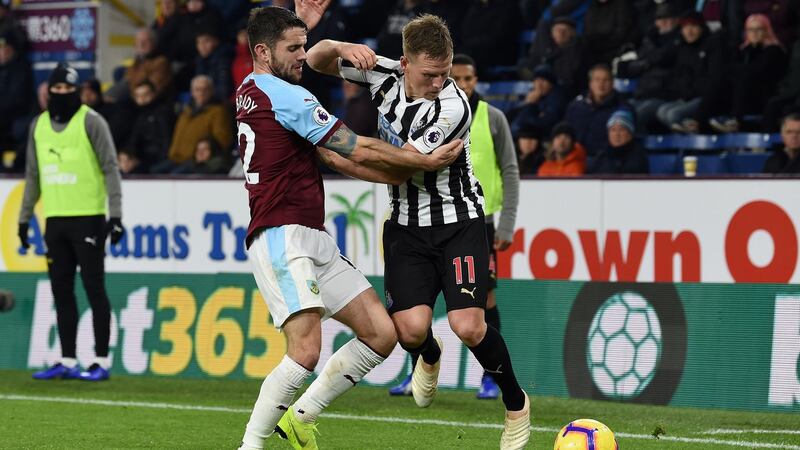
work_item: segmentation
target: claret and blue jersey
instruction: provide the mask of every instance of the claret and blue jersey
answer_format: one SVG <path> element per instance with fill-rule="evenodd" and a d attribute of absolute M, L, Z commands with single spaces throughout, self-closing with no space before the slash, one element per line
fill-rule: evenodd
<path fill-rule="evenodd" d="M 269 74 L 250 74 L 236 91 L 236 113 L 238 142 L 249 196 L 251 219 L 248 231 L 248 243 L 259 228 L 293 224 L 324 230 L 324 188 L 317 161 L 316 146 L 322 144 L 343 124 L 326 110 L 311 93 L 304 88 Z"/>

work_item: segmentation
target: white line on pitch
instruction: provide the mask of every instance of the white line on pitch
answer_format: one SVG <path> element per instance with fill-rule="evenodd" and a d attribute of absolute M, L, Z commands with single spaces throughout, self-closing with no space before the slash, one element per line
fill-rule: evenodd
<path fill-rule="evenodd" d="M 225 407 L 149 402 L 120 401 L 63 397 L 34 396 L 7 394 L 0 394 L 0 400 L 53 402 L 107 406 L 115 406 L 200 411 L 235 413 L 250 413 L 251 409 Z M 474 422 L 461 422 L 431 419 L 416 419 L 392 417 L 368 416 L 334 413 L 323 413 L 324 417 L 333 419 L 371 421 L 376 422 L 449 426 L 467 428 L 479 428 L 502 429 L 503 425 L 497 424 Z M 671 436 L 661 436 L 661 441 L 703 444 L 712 444 L 736 447 L 773 449 L 784 450 L 800 450 L 800 446 L 785 444 L 752 442 L 736 440 L 725 440 L 705 438 L 694 438 Z M 651 435 L 626 433 L 621 432 L 614 434 L 622 438 L 646 440 L 654 439 Z M 559 429 L 543 427 L 532 427 L 532 430 L 537 432 L 556 433 Z"/>
<path fill-rule="evenodd" d="M 781 430 L 759 429 L 711 429 L 705 431 L 699 434 L 711 435 L 720 434 L 743 434 L 747 433 L 758 434 L 781 434 L 800 435 L 800 430 Z"/>

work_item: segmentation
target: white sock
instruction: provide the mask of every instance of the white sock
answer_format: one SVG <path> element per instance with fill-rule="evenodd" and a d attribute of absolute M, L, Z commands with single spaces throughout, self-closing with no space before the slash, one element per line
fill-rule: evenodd
<path fill-rule="evenodd" d="M 111 362 L 109 357 L 96 357 L 93 362 L 97 364 L 102 368 L 109 371 Z"/>
<path fill-rule="evenodd" d="M 62 357 L 60 362 L 63 366 L 68 368 L 71 369 L 77 366 L 77 362 L 76 358 L 72 358 Z"/>
<path fill-rule="evenodd" d="M 293 409 L 298 419 L 308 423 L 314 422 L 323 409 L 327 407 L 332 401 L 353 387 L 373 368 L 383 362 L 385 358 L 377 354 L 365 344 L 357 339 L 352 339 L 332 355 L 319 375 L 294 405 Z"/>
<path fill-rule="evenodd" d="M 295 393 L 303 384 L 305 379 L 312 373 L 286 355 L 281 361 L 265 379 L 261 387 L 260 392 L 249 421 L 242 442 L 242 448 L 248 448 L 259 449 L 263 448 L 265 438 L 272 434 L 276 425 L 291 403 Z"/>

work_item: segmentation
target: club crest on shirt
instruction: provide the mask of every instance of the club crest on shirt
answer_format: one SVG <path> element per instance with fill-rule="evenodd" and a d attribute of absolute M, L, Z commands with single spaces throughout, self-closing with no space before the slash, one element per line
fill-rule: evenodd
<path fill-rule="evenodd" d="M 312 280 L 307 280 L 307 284 L 309 289 L 314 295 L 318 295 L 320 291 L 319 292 L 319 287 L 316 281 Z"/>
<path fill-rule="evenodd" d="M 438 146 L 442 144 L 444 140 L 444 133 L 442 129 L 436 126 L 430 126 L 425 130 L 424 135 L 424 141 L 427 146 L 432 148 Z"/>
<path fill-rule="evenodd" d="M 313 118 L 315 122 L 319 125 L 325 125 L 329 123 L 331 119 L 330 114 L 321 106 L 317 106 L 313 112 Z"/>

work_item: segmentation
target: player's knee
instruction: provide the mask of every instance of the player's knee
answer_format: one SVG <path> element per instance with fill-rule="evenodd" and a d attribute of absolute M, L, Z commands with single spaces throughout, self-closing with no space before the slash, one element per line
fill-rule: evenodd
<path fill-rule="evenodd" d="M 384 321 L 376 321 L 367 334 L 363 333 L 358 335 L 359 339 L 366 343 L 369 347 L 382 356 L 386 357 L 392 352 L 398 341 L 397 334 L 391 320 Z"/>
<path fill-rule="evenodd" d="M 307 369 L 312 370 L 316 367 L 320 357 L 320 346 L 309 340 L 297 340 L 299 341 L 290 342 L 287 349 L 287 355 L 296 362 Z"/>
<path fill-rule="evenodd" d="M 427 328 L 417 328 L 401 324 L 396 324 L 397 339 L 404 348 L 416 348 L 423 344 L 427 336 L 428 330 Z"/>
<path fill-rule="evenodd" d="M 453 331 L 466 346 L 471 347 L 475 347 L 482 341 L 486 333 L 486 325 L 483 321 L 461 320 L 451 323 L 451 327 Z"/>

